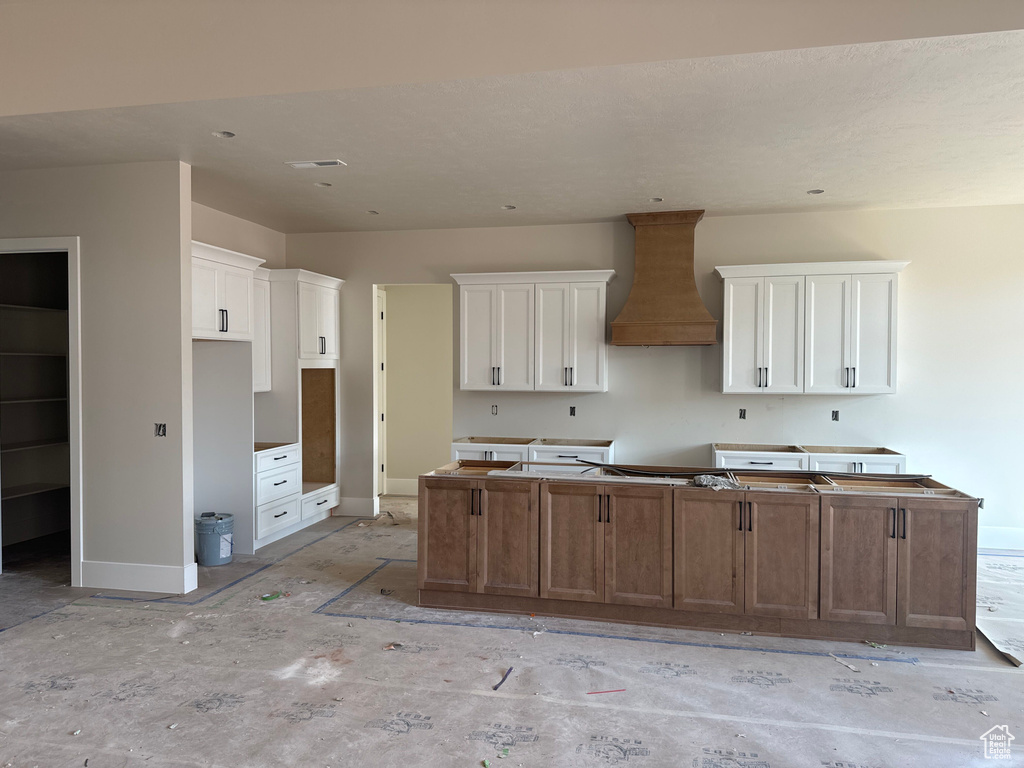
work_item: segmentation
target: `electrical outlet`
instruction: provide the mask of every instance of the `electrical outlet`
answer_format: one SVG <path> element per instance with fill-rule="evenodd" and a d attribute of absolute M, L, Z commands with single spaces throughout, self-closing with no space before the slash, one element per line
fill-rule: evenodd
<path fill-rule="evenodd" d="M 154 428 L 154 437 L 166 437 L 166 423 L 155 423 Z"/>
<path fill-rule="evenodd" d="M 494 403 L 491 407 L 491 411 L 492 415 L 497 415 L 498 413 L 498 405 Z"/>
<path fill-rule="evenodd" d="M 576 407 L 574 406 L 570 406 L 569 409 L 569 415 L 573 418 L 576 414 Z"/>
<path fill-rule="evenodd" d="M 839 410 L 833 410 L 832 413 L 832 420 L 836 422 L 840 421 L 839 420 Z"/>
<path fill-rule="evenodd" d="M 746 419 L 746 409 L 742 408 L 740 409 L 739 410 L 739 419 L 744 420 Z"/>

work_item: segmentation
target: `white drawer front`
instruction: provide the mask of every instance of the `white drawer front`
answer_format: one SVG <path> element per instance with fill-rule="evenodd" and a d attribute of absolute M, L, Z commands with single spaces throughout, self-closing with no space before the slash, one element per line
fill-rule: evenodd
<path fill-rule="evenodd" d="M 302 519 L 305 520 L 322 512 L 330 510 L 338 505 L 339 501 L 339 496 L 337 488 L 302 499 Z"/>
<path fill-rule="evenodd" d="M 256 479 L 256 500 L 257 506 L 269 503 L 293 494 L 301 493 L 301 465 L 293 465 L 277 471 L 260 473 Z"/>
<path fill-rule="evenodd" d="M 256 455 L 256 472 L 261 473 L 266 471 L 270 471 L 300 462 L 301 458 L 301 451 L 298 445 L 286 446 L 274 451 L 265 451 Z"/>
<path fill-rule="evenodd" d="M 556 467 L 552 466 L 535 468 L 550 472 L 582 473 L 590 467 L 582 463 L 582 461 L 601 463 L 610 463 L 610 450 L 606 448 L 589 448 L 547 446 L 543 447 L 530 449 L 530 461 L 549 462 L 574 466 Z"/>
<path fill-rule="evenodd" d="M 257 511 L 257 538 L 262 538 L 284 528 L 299 522 L 300 518 L 300 503 L 299 496 L 282 503 L 272 504 L 259 507 Z"/>
<path fill-rule="evenodd" d="M 738 452 L 734 453 L 720 452 L 717 456 L 717 465 L 724 468 L 741 469 L 782 470 L 809 470 L 809 455 L 805 454 L 770 453 Z"/>
<path fill-rule="evenodd" d="M 477 443 L 467 444 L 460 444 L 452 443 L 452 460 L 511 461 L 517 462 L 528 460 L 528 445 L 486 444 Z"/>

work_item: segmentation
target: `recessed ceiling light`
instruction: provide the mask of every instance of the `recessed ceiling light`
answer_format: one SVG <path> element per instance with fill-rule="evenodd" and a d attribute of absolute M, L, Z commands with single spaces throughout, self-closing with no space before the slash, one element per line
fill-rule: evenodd
<path fill-rule="evenodd" d="M 380 215 L 379 212 L 380 211 L 372 210 L 368 210 L 367 213 L 371 215 Z"/>
<path fill-rule="evenodd" d="M 237 135 L 233 132 L 224 130 L 225 131 L 215 131 L 211 134 L 218 138 L 226 139 L 230 139 L 235 137 Z"/>
<path fill-rule="evenodd" d="M 315 182 L 314 186 L 322 188 L 326 188 L 334 186 L 332 185 L 334 184 L 327 182 Z"/>
<path fill-rule="evenodd" d="M 289 161 L 284 163 L 296 169 L 311 169 L 341 166 L 346 166 L 348 164 L 338 159 L 328 159 L 330 160 L 308 161 Z"/>
<path fill-rule="evenodd" d="M 812 195 L 819 195 L 824 193 L 824 189 L 809 189 L 811 190 L 807 190 L 807 194 Z"/>
<path fill-rule="evenodd" d="M 650 199 L 649 197 L 649 202 L 654 203 L 664 202 L 662 201 L 665 200 L 661 197 L 651 197 Z"/>
<path fill-rule="evenodd" d="M 507 211 L 516 210 L 517 206 L 509 204 L 501 205 L 501 209 Z"/>

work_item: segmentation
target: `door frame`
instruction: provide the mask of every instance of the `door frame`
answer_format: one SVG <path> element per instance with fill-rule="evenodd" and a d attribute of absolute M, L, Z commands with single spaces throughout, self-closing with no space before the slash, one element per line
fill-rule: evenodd
<path fill-rule="evenodd" d="M 0 239 L 0 254 L 21 253 L 50 253 L 63 251 L 67 254 L 68 322 L 68 434 L 70 457 L 71 574 L 71 586 L 82 587 L 83 535 L 82 426 L 81 325 L 80 238 L 76 237 L 55 237 Z"/>
<path fill-rule="evenodd" d="M 382 463 L 386 466 L 386 419 L 384 430 L 380 426 L 380 416 L 386 413 L 386 371 L 382 370 L 386 355 L 386 286 L 373 284 L 372 358 L 373 370 L 373 447 L 374 465 L 373 496 L 375 500 L 386 493 L 386 471 L 382 472 L 378 469 Z"/>

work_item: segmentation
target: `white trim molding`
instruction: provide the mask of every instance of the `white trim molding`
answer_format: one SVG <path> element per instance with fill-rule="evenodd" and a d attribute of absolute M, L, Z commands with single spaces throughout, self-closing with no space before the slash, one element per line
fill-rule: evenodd
<path fill-rule="evenodd" d="M 250 270 L 254 270 L 266 260 L 193 240 L 191 244 L 191 257 L 213 261 Z"/>
<path fill-rule="evenodd" d="M 459 273 L 449 275 L 459 285 L 521 284 L 538 283 L 609 282 L 616 276 L 615 270 L 577 270 L 573 271 L 502 272 L 488 273 Z"/>
<path fill-rule="evenodd" d="M 771 263 L 751 265 L 735 265 L 717 266 L 714 271 L 723 278 L 783 276 L 876 274 L 899 273 L 911 262 L 907 261 L 877 260 L 873 261 L 826 262 L 789 263 Z"/>
<path fill-rule="evenodd" d="M 345 517 L 377 517 L 380 511 L 379 504 L 379 498 L 341 497 L 339 500 L 339 505 L 334 512 L 334 516 Z"/>
<path fill-rule="evenodd" d="M 275 269 L 269 270 L 271 282 L 287 281 L 308 283 L 334 289 L 340 289 L 345 282 L 345 280 L 316 273 L 301 269 Z"/>
<path fill-rule="evenodd" d="M 193 563 L 183 566 L 169 566 L 148 564 L 95 561 L 82 561 L 83 582 L 80 586 L 92 588 L 164 593 L 184 595 L 197 589 L 197 565 Z"/>

